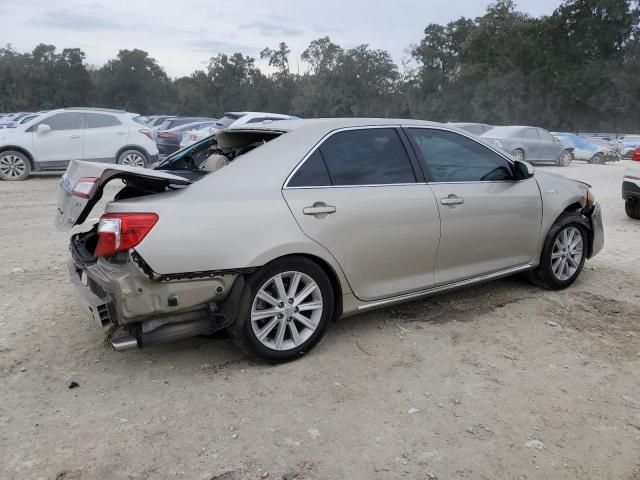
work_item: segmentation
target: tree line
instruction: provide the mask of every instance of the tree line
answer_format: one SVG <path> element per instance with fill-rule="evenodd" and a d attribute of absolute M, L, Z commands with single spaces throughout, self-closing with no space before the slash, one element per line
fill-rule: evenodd
<path fill-rule="evenodd" d="M 346 50 L 326 36 L 312 41 L 300 56 L 307 68 L 302 74 L 290 71 L 290 49 L 285 42 L 264 49 L 259 56 L 271 66 L 266 74 L 256 66 L 256 59 L 242 53 L 213 55 L 206 69 L 194 71 L 190 76 L 172 79 L 145 50 L 122 50 L 102 67 L 87 66 L 84 52 L 78 48 L 57 49 L 52 45 L 40 44 L 31 53 L 19 53 L 10 46 L 0 49 L 0 111 L 33 111 L 70 106 L 94 106 L 122 108 L 144 114 L 161 113 L 218 116 L 229 110 L 249 110 L 288 113 L 303 117 L 358 116 L 417 118 L 439 121 L 460 121 L 496 124 L 533 124 L 555 130 L 640 131 L 640 0 L 564 0 L 552 14 L 536 18 L 519 11 L 513 0 L 498 0 L 476 19 L 462 17 L 445 25 L 427 24 L 423 38 L 411 48 L 399 66 L 388 52 L 365 44 Z"/>

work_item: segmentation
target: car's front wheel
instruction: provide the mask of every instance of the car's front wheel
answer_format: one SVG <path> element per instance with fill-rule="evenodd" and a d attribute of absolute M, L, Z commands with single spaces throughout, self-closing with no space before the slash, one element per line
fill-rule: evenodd
<path fill-rule="evenodd" d="M 310 350 L 322 337 L 333 314 L 334 296 L 330 281 L 324 271 L 314 261 L 301 257 L 292 257 L 276 261 L 260 269 L 249 278 L 242 296 L 238 317 L 229 328 L 230 336 L 239 347 L 248 353 L 272 362 L 283 362 L 297 358 Z"/>
<path fill-rule="evenodd" d="M 640 219 L 640 200 L 626 200 L 625 205 L 625 209 L 627 216 L 633 219 Z"/>
<path fill-rule="evenodd" d="M 525 159 L 525 154 L 523 150 L 521 149 L 517 149 L 512 152 L 512 158 L 516 161 L 524 161 Z"/>
<path fill-rule="evenodd" d="M 562 215 L 550 230 L 544 245 L 539 266 L 528 275 L 534 284 L 547 289 L 558 290 L 568 287 L 577 279 L 583 267 L 587 254 L 589 242 L 588 230 L 579 214 L 571 212 Z"/>
<path fill-rule="evenodd" d="M 148 162 L 146 155 L 137 150 L 131 149 L 122 152 L 117 159 L 117 164 L 139 167 L 146 167 Z"/>
<path fill-rule="evenodd" d="M 20 152 L 9 150 L 0 153 L 0 179 L 7 181 L 19 181 L 24 180 L 31 174 L 31 164 L 28 158 Z"/>
<path fill-rule="evenodd" d="M 590 163 L 597 164 L 605 164 L 606 160 L 603 154 L 602 153 L 598 153 L 594 155 L 591 160 Z"/>

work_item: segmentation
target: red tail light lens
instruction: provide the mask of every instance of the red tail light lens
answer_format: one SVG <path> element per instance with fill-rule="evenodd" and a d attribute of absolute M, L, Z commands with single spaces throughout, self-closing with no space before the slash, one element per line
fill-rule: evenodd
<path fill-rule="evenodd" d="M 149 138 L 151 140 L 153 140 L 153 136 L 151 131 L 147 129 L 140 129 L 139 132 L 143 134 Z"/>
<path fill-rule="evenodd" d="M 102 216 L 99 223 L 97 232 L 99 237 L 94 255 L 97 257 L 111 255 L 125 251 L 138 245 L 146 236 L 156 223 L 159 217 L 154 213 L 110 213 Z"/>
<path fill-rule="evenodd" d="M 158 137 L 163 138 L 169 138 L 174 139 L 172 138 L 177 138 L 177 135 L 173 133 L 165 133 L 167 132 L 158 134 Z"/>
<path fill-rule="evenodd" d="M 75 184 L 71 192 L 73 196 L 89 199 L 91 197 L 95 187 L 98 181 L 98 178 L 92 177 L 83 177 Z"/>
<path fill-rule="evenodd" d="M 639 161 L 640 163 L 640 148 L 636 148 L 638 149 L 635 149 L 632 155 L 632 161 Z"/>

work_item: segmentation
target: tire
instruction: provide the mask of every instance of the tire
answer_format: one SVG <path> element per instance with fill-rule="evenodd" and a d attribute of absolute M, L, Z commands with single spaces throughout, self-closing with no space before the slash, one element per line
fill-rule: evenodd
<path fill-rule="evenodd" d="M 31 170 L 31 164 L 27 156 L 20 152 L 11 150 L 8 150 L 0 153 L 0 179 L 7 181 L 22 181 L 29 177 Z"/>
<path fill-rule="evenodd" d="M 516 149 L 511 154 L 513 159 L 517 161 L 524 161 L 525 159 L 525 154 L 523 150 L 521 149 Z"/>
<path fill-rule="evenodd" d="M 561 290 L 571 285 L 581 273 L 589 247 L 589 232 L 581 215 L 573 212 L 563 213 L 550 230 L 545 241 L 538 268 L 529 272 L 529 279 L 537 286 L 552 290 Z M 579 234 L 582 248 L 580 249 L 578 244 L 566 254 L 561 246 L 568 241 L 570 245 L 577 240 Z M 579 260 L 571 253 L 580 250 Z M 568 236 L 563 236 L 566 231 Z M 566 267 L 562 266 L 563 260 Z"/>
<path fill-rule="evenodd" d="M 563 150 L 560 154 L 558 161 L 558 165 L 562 167 L 566 167 L 566 166 L 570 165 L 573 160 L 573 155 L 571 151 L 569 150 Z"/>
<path fill-rule="evenodd" d="M 142 152 L 138 150 L 134 149 L 127 149 L 118 155 L 117 162 L 118 164 L 125 165 L 140 167 L 146 167 L 148 164 L 148 159 L 146 155 Z"/>
<path fill-rule="evenodd" d="M 606 162 L 606 160 L 603 154 L 599 153 L 598 153 L 594 155 L 591 160 L 590 163 L 597 164 L 605 164 Z"/>
<path fill-rule="evenodd" d="M 640 219 L 640 200 L 625 200 L 625 211 L 628 217 L 635 219 Z"/>
<path fill-rule="evenodd" d="M 258 270 L 247 279 L 245 288 L 240 298 L 239 312 L 236 321 L 227 329 L 235 344 L 247 353 L 273 363 L 286 362 L 300 357 L 313 348 L 323 336 L 333 314 L 334 308 L 334 294 L 330 281 L 321 267 L 311 260 L 301 257 L 290 257 L 275 261 Z M 282 282 L 282 290 L 286 295 L 278 294 L 278 277 Z M 306 310 L 297 311 L 297 305 L 310 307 Z M 297 276 L 297 281 L 294 293 L 290 290 Z M 313 290 L 304 295 L 306 288 Z"/>

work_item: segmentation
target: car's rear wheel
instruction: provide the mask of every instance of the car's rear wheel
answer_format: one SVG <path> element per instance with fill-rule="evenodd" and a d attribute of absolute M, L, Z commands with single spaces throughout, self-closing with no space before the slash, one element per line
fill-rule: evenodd
<path fill-rule="evenodd" d="M 118 157 L 117 160 L 117 164 L 139 167 L 146 167 L 148 161 L 146 155 L 139 151 L 132 149 L 123 151 Z"/>
<path fill-rule="evenodd" d="M 589 242 L 588 231 L 583 222 L 582 218 L 578 213 L 564 213 L 549 231 L 542 253 L 539 266 L 529 274 L 531 281 L 538 286 L 549 289 L 556 290 L 563 289 L 571 285 L 577 278 L 581 272 L 586 258 Z"/>
<path fill-rule="evenodd" d="M 297 358 L 310 350 L 322 338 L 332 315 L 334 303 L 333 291 L 329 280 L 323 270 L 311 260 L 300 257 L 291 257 L 274 262 L 260 269 L 248 279 L 242 296 L 237 320 L 229 327 L 230 336 L 239 347 L 248 353 L 272 362 L 283 362 Z"/>
<path fill-rule="evenodd" d="M 573 160 L 573 153 L 569 150 L 563 150 L 560 155 L 559 158 L 558 165 L 562 167 L 564 167 L 570 165 Z"/>
<path fill-rule="evenodd" d="M 601 153 L 596 153 L 592 158 L 590 163 L 597 164 L 605 164 L 606 160 L 603 154 Z"/>
<path fill-rule="evenodd" d="M 516 161 L 524 161 L 525 159 L 525 154 L 523 150 L 521 149 L 517 149 L 512 152 L 512 158 Z"/>
<path fill-rule="evenodd" d="M 9 150 L 0 153 L 0 179 L 7 181 L 19 181 L 24 180 L 31 174 L 31 164 L 28 158 L 20 152 Z"/>
<path fill-rule="evenodd" d="M 625 200 L 625 209 L 627 216 L 633 219 L 640 219 L 640 200 Z"/>

